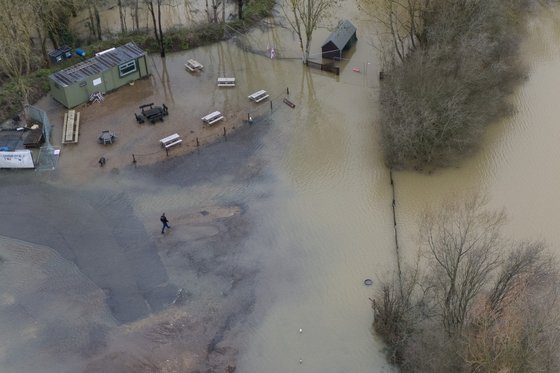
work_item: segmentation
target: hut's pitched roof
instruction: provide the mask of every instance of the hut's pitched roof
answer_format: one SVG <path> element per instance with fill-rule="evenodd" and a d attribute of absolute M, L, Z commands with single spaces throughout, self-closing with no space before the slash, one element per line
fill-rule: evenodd
<path fill-rule="evenodd" d="M 324 43 L 323 47 L 331 41 L 340 51 L 344 48 L 348 42 L 355 33 L 356 32 L 356 28 L 349 20 L 345 20 L 340 22 L 336 30 L 332 32 Z"/>
<path fill-rule="evenodd" d="M 67 86 L 77 82 L 81 81 L 90 76 L 97 75 L 102 72 L 129 61 L 138 58 L 146 53 L 134 43 L 130 42 L 125 45 L 101 53 L 89 59 L 50 75 L 49 78 L 53 80 L 61 86 Z"/>

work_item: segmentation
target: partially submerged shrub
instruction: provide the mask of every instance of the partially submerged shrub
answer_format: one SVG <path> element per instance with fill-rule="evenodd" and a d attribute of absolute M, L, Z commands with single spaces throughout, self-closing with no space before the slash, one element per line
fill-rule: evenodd
<path fill-rule="evenodd" d="M 525 73 L 517 55 L 518 48 L 523 28 L 516 15 L 524 9 L 521 3 L 501 0 L 475 1 L 454 0 L 449 2 L 432 2 L 425 11 L 426 19 L 423 23 L 422 41 L 398 64 L 392 65 L 381 85 L 382 135 L 386 164 L 393 168 L 408 168 L 427 171 L 454 163 L 463 156 L 476 149 L 487 125 L 510 114 L 512 110 L 507 98 Z"/>

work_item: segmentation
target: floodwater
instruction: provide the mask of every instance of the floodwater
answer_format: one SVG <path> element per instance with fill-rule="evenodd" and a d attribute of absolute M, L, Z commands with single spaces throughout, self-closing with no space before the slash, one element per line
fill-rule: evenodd
<path fill-rule="evenodd" d="M 559 82 L 560 50 L 558 43 L 560 32 L 560 14 L 557 8 L 536 8 L 530 18 L 527 28 L 528 34 L 522 45 L 521 55 L 528 68 L 527 78 L 511 98 L 517 113 L 489 128 L 481 151 L 461 164 L 457 168 L 438 172 L 434 175 L 422 176 L 408 171 L 395 174 L 401 224 L 411 226 L 418 212 L 427 203 L 436 203 L 443 198 L 470 191 L 481 191 L 488 195 L 492 207 L 505 208 L 510 220 L 504 229 L 513 239 L 535 239 L 547 242 L 551 250 L 560 254 L 560 233 L 557 228 L 560 201 L 556 197 L 560 176 L 560 171 L 556 163 L 560 155 L 558 124 L 559 114 L 556 91 Z M 407 228 L 409 240 L 414 230 Z"/>
<path fill-rule="evenodd" d="M 381 342 L 371 332 L 372 314 L 369 300 L 375 288 L 362 284 L 367 277 L 376 281 L 394 270 L 395 264 L 389 178 L 378 142 L 377 86 L 378 58 L 366 34 L 370 27 L 355 7 L 347 6 L 343 12 L 359 29 L 359 42 L 342 63 L 340 77 L 302 67 L 292 34 L 280 26 L 259 30 L 237 40 L 170 56 L 166 60 L 170 80 L 159 73 L 139 86 L 166 97 L 171 115 L 165 126 L 188 126 L 170 119 L 177 111 L 188 123 L 209 108 L 221 108 L 231 123 L 249 113 L 256 119 L 252 125 L 241 125 L 226 138 L 193 153 L 141 163 L 135 168 L 118 161 L 118 151 L 108 159 L 113 168 L 104 173 L 88 163 L 81 166 L 79 179 L 68 178 L 63 167 L 79 167 L 66 158 L 79 158 L 80 146 L 63 151 L 58 170 L 51 172 L 1 172 L 0 210 L 6 212 L 0 227 L 0 365 L 8 372 L 154 372 L 224 371 L 231 363 L 240 372 L 393 372 L 384 359 Z M 408 172 L 395 173 L 398 222 L 405 256 L 413 252 L 417 217 L 426 204 L 436 204 L 446 197 L 478 189 L 488 193 L 492 206 L 507 208 L 511 221 L 506 228 L 513 238 L 545 239 L 554 248 L 560 241 L 556 224 L 560 202 L 554 197 L 559 174 L 555 166 L 558 156 L 555 93 L 560 80 L 559 13 L 539 12 L 529 24 L 529 33 L 522 52 L 531 70 L 527 80 L 513 97 L 518 113 L 490 128 L 480 152 L 456 168 L 425 175 Z M 185 58 L 195 58 L 206 66 L 198 79 L 180 70 Z M 237 77 L 238 87 L 224 91 L 211 90 L 218 75 Z M 249 106 L 246 94 L 266 88 L 272 100 Z M 273 46 L 278 52 L 276 59 L 238 49 L 239 43 L 264 53 Z M 161 236 L 158 218 L 163 210 L 170 219 L 172 230 Z M 323 28 L 315 34 L 314 51 L 329 32 Z M 137 127 L 128 134 L 139 142 L 138 130 L 146 135 L 151 127 Z M 133 152 L 135 144 L 123 136 L 119 145 Z M 160 58 L 151 58 L 152 71 L 163 71 Z M 287 90 L 296 107 L 292 109 L 282 103 Z M 117 93 L 107 96 L 106 105 L 119 103 Z"/>
<path fill-rule="evenodd" d="M 162 2 L 161 8 L 161 13 L 162 27 L 163 31 L 177 27 L 191 26 L 209 21 L 209 16 L 213 18 L 214 14 L 211 1 L 199 0 L 171 0 Z M 138 1 L 138 25 L 136 25 L 135 11 L 134 6 L 123 6 L 123 18 L 126 31 L 133 31 L 137 29 L 151 29 L 153 25 L 152 17 L 146 5 L 143 1 Z M 97 5 L 99 13 L 101 29 L 104 35 L 117 34 L 121 32 L 121 20 L 116 2 L 111 2 L 101 5 Z M 90 15 L 87 9 L 79 12 L 76 17 L 70 18 L 70 27 L 83 37 L 90 35 L 89 25 L 90 21 Z M 230 1 L 225 1 L 225 14 L 226 20 L 237 15 L 236 2 Z M 217 10 L 217 18 L 222 20 L 222 3 L 219 1 L 220 5 Z M 155 5 L 155 13 L 157 19 L 157 5 Z"/>

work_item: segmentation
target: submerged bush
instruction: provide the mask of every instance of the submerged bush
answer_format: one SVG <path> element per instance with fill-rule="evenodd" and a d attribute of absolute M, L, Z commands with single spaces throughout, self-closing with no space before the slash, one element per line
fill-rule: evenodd
<path fill-rule="evenodd" d="M 518 59 L 518 49 L 524 27 L 520 16 L 525 7 L 524 3 L 499 0 L 476 1 L 454 0 L 447 2 L 433 2 L 425 9 L 422 32 L 418 35 L 420 40 L 402 62 L 391 66 L 382 82 L 380 95 L 383 145 L 386 163 L 390 168 L 423 170 L 427 171 L 452 164 L 463 156 L 477 148 L 487 125 L 508 115 L 513 111 L 507 99 L 524 74 L 524 69 Z"/>

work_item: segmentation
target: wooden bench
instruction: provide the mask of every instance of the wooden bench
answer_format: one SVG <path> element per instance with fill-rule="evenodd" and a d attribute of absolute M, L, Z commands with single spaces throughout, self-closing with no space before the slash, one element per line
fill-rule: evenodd
<path fill-rule="evenodd" d="M 264 100 L 269 97 L 268 93 L 264 90 L 260 90 L 248 96 L 249 100 L 253 101 L 257 103 L 258 103 Z"/>
<path fill-rule="evenodd" d="M 79 134 L 79 125 L 80 113 L 73 110 L 69 110 L 64 116 L 63 134 L 62 141 L 63 144 L 70 143 L 77 143 Z"/>
<path fill-rule="evenodd" d="M 189 59 L 185 65 L 185 68 L 191 72 L 194 72 L 203 70 L 203 65 L 201 64 L 197 61 L 193 59 Z"/>
<path fill-rule="evenodd" d="M 220 87 L 235 87 L 236 83 L 236 79 L 234 78 L 229 78 L 221 77 L 217 79 L 217 86 Z"/>
<path fill-rule="evenodd" d="M 179 144 L 182 143 L 182 139 L 180 137 L 177 133 L 175 133 L 171 135 L 164 138 L 160 140 L 162 147 L 166 148 L 166 149 Z"/>
<path fill-rule="evenodd" d="M 224 119 L 224 117 L 221 112 L 217 111 L 215 111 L 201 118 L 203 122 L 207 123 L 208 125 L 212 125 L 217 122 L 223 119 Z"/>
<path fill-rule="evenodd" d="M 285 104 L 292 108 L 295 108 L 296 105 L 287 98 L 284 98 L 283 101 Z"/>

